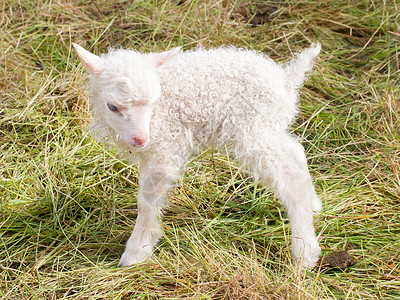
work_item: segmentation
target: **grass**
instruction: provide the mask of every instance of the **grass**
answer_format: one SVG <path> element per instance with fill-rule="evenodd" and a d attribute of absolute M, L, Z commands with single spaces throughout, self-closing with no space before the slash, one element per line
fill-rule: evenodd
<path fill-rule="evenodd" d="M 379 1 L 182 1 L 55 1 L 9 0 L 1 5 L 0 24 L 0 298 L 5 299 L 332 299 L 400 299 L 400 135 L 399 70 L 400 4 L 395 0 Z M 159 244 L 152 258 L 145 263 L 127 268 L 116 268 L 117 262 L 136 219 L 135 198 L 137 187 L 137 169 L 120 160 L 117 153 L 89 137 L 86 128 L 90 121 L 86 95 L 86 73 L 71 50 L 71 42 L 77 42 L 97 53 L 105 52 L 110 46 L 135 48 L 141 51 L 160 51 L 179 45 L 189 49 L 199 44 L 210 47 L 228 44 L 260 50 L 282 63 L 295 52 L 307 47 L 313 41 L 320 41 L 323 49 L 312 75 L 302 90 L 300 114 L 292 130 L 300 136 L 308 154 L 310 167 L 318 193 L 323 200 L 324 210 L 315 220 L 324 254 L 344 248 L 348 242 L 357 245 L 351 253 L 357 260 L 357 264 L 345 270 L 330 270 L 324 273 L 299 271 L 290 261 L 289 225 L 282 207 L 271 193 L 258 186 L 223 152 L 207 151 L 194 158 L 185 176 L 169 197 L 171 203 L 164 217 L 164 238 Z"/>

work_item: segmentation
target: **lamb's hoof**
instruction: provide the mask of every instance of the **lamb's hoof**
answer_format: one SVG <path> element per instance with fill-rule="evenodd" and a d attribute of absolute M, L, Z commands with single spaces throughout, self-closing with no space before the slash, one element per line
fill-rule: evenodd
<path fill-rule="evenodd" d="M 152 253 L 152 249 L 145 251 L 144 249 L 148 248 L 150 247 L 146 247 L 140 251 L 134 250 L 127 250 L 127 248 L 121 257 L 121 258 L 119 262 L 118 267 L 121 267 L 128 266 L 144 262 Z"/>
<path fill-rule="evenodd" d="M 312 203 L 312 207 L 314 214 L 316 214 L 322 211 L 322 203 L 320 199 L 319 198 L 315 198 Z"/>
<path fill-rule="evenodd" d="M 311 271 L 317 264 L 319 260 L 319 256 L 313 256 L 315 257 L 310 257 L 301 261 L 301 266 L 302 264 L 303 269 Z"/>
<path fill-rule="evenodd" d="M 293 251 L 292 253 L 295 263 L 300 266 L 304 269 L 309 270 L 313 269 L 317 264 L 319 260 L 319 258 L 321 254 L 321 249 L 316 240 L 313 242 L 308 243 L 306 246 L 302 245 L 299 245 L 298 240 L 294 238 L 293 243 L 293 248 L 298 250 L 297 251 Z M 303 250 L 303 249 L 305 248 L 306 249 L 305 254 Z"/>
<path fill-rule="evenodd" d="M 313 252 L 309 253 L 306 257 L 301 257 L 297 258 L 298 263 L 301 264 L 302 268 L 306 270 L 312 270 L 317 264 L 319 260 L 319 258 L 321 254 L 321 250 L 319 246 L 315 248 Z"/>

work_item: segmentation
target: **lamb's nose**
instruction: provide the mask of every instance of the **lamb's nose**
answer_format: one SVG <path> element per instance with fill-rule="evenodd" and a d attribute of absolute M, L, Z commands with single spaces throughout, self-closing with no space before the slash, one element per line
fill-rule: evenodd
<path fill-rule="evenodd" d="M 148 139 L 133 138 L 133 140 L 136 146 L 141 147 L 142 147 L 146 144 L 147 140 Z"/>

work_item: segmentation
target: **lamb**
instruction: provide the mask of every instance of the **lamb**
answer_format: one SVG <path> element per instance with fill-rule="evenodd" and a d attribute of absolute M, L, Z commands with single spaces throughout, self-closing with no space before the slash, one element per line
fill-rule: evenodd
<path fill-rule="evenodd" d="M 108 54 L 98 56 L 73 43 L 80 60 L 90 73 L 89 100 L 94 121 L 90 127 L 97 137 L 115 144 L 128 160 L 139 165 L 140 174 L 137 200 L 138 216 L 132 234 L 127 242 L 125 251 L 120 259 L 119 266 L 125 266 L 143 262 L 151 255 L 154 247 L 162 235 L 160 220 L 166 201 L 166 194 L 183 173 L 185 164 L 195 152 L 208 147 L 226 147 L 261 184 L 271 186 L 286 208 L 290 220 L 292 237 L 292 256 L 302 266 L 308 268 L 315 266 L 321 252 L 313 225 L 313 213 L 322 210 L 322 204 L 314 189 L 308 169 L 304 150 L 297 138 L 289 134 L 289 127 L 297 114 L 298 91 L 306 77 L 306 73 L 312 69 L 313 61 L 320 51 L 320 44 L 314 44 L 299 54 L 288 64 L 278 64 L 260 52 L 229 47 L 206 50 L 201 48 L 184 52 L 179 48 L 159 53 L 141 53 L 130 50 L 110 50 Z"/>

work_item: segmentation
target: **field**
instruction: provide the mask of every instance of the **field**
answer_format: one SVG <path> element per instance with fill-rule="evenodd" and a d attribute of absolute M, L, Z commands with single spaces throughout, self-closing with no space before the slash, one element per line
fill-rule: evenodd
<path fill-rule="evenodd" d="M 215 1 L 209 0 L 161 1 L 5 0 L 0 6 L 0 299 L 400 299 L 400 71 L 400 4 L 397 0 L 377 1 L 318 0 L 312 1 Z M 230 44 L 260 51 L 282 63 L 315 41 L 322 43 L 322 52 L 301 94 L 300 113 L 292 128 L 305 147 L 317 191 L 325 208 L 314 220 L 324 256 L 353 245 L 349 252 L 356 264 L 347 268 L 331 268 L 302 272 L 292 263 L 290 253 L 290 230 L 285 211 L 272 192 L 256 184 L 225 151 L 210 149 L 192 159 L 186 173 L 169 196 L 170 204 L 163 219 L 164 237 L 149 260 L 136 266 L 117 268 L 117 263 L 133 227 L 136 216 L 137 168 L 120 159 L 118 152 L 94 140 L 86 129 L 91 119 L 87 102 L 87 75 L 70 44 L 74 41 L 98 54 L 106 52 L 111 47 L 132 48 L 141 51 L 162 51 L 177 46 L 187 50 L 201 45 L 207 48 Z"/>

